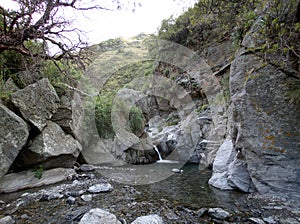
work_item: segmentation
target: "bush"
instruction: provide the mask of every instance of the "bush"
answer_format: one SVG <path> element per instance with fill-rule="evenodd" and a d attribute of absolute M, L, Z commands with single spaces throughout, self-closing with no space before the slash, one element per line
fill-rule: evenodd
<path fill-rule="evenodd" d="M 141 109 L 135 106 L 131 107 L 129 115 L 129 125 L 131 130 L 134 134 L 141 133 L 143 132 L 144 128 L 144 118 Z"/>

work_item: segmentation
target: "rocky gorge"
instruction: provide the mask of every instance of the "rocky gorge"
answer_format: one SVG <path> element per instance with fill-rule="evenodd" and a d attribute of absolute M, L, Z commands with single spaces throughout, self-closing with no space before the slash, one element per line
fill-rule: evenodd
<path fill-rule="evenodd" d="M 46 77 L 37 77 L 20 72 L 19 79 L 24 87 L 17 86 L 13 79 L 8 79 L 0 91 L 9 94 L 9 99 L 0 100 L 0 223 L 199 223 L 300 223 L 299 197 L 300 193 L 300 153 L 300 106 L 289 100 L 287 93 L 291 90 L 289 84 L 296 79 L 290 73 L 264 61 L 254 50 L 259 47 L 260 41 L 256 34 L 263 29 L 259 18 L 254 21 L 238 47 L 229 39 L 213 41 L 203 49 L 196 51 L 171 41 L 161 40 L 142 34 L 129 40 L 119 39 L 105 42 L 90 48 L 93 61 L 85 71 L 85 77 L 74 86 L 69 84 L 55 85 Z M 196 31 L 190 34 L 194 39 L 202 37 L 207 31 L 195 26 Z"/>

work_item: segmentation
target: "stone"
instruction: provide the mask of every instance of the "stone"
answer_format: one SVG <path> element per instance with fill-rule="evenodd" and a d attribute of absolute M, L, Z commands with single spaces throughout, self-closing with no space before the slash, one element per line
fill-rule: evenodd
<path fill-rule="evenodd" d="M 2 87 L 1 91 L 3 92 L 1 93 L 7 94 L 11 94 L 19 90 L 18 86 L 14 83 L 13 79 L 10 77 L 4 84 Z"/>
<path fill-rule="evenodd" d="M 229 218 L 230 217 L 230 213 L 226 211 L 221 208 L 209 208 L 208 213 L 208 214 L 214 218 L 221 220 L 225 220 Z"/>
<path fill-rule="evenodd" d="M 100 193 L 109 192 L 113 190 L 113 188 L 111 184 L 107 183 L 100 183 L 102 184 L 97 184 L 92 186 L 88 188 L 88 192 L 91 193 L 95 194 Z"/>
<path fill-rule="evenodd" d="M 207 208 L 203 208 L 199 209 L 197 212 L 196 210 L 196 214 L 200 217 L 201 217 L 207 214 L 208 210 Z"/>
<path fill-rule="evenodd" d="M 60 182 L 66 180 L 68 177 L 76 174 L 76 172 L 72 169 L 57 168 L 55 169 L 47 170 L 43 171 L 42 175 L 43 176 L 39 179 L 35 177 L 35 173 L 32 171 L 25 171 L 17 173 L 13 173 L 5 175 L 1 180 L 0 185 L 0 193 L 9 193 L 25 189 L 44 186 Z"/>
<path fill-rule="evenodd" d="M 181 169 L 174 168 L 173 167 L 172 172 L 177 173 L 183 173 L 183 170 Z"/>
<path fill-rule="evenodd" d="M 64 133 L 60 126 L 48 120 L 47 125 L 40 135 L 37 136 L 33 141 L 32 145 L 28 149 L 24 150 L 20 153 L 19 160 L 15 161 L 18 166 L 25 167 L 32 166 L 36 164 L 43 164 L 44 169 L 48 169 L 60 167 L 70 168 L 73 167 L 82 148 L 79 142 L 70 135 Z"/>
<path fill-rule="evenodd" d="M 29 131 L 28 126 L 25 121 L 11 111 L 6 107 L 0 103 L 0 128 L 1 126 L 0 133 L 0 179 L 6 174 L 9 169 L 22 148 L 26 143 L 29 136 Z"/>
<path fill-rule="evenodd" d="M 91 172 L 95 170 L 95 166 L 88 164 L 82 164 L 80 167 L 80 171 L 85 172 Z"/>
<path fill-rule="evenodd" d="M 248 219 L 251 223 L 258 224 L 266 224 L 264 221 L 258 218 L 257 218 L 252 217 Z"/>
<path fill-rule="evenodd" d="M 71 205 L 75 204 L 76 200 L 77 199 L 71 196 L 70 196 L 66 199 L 66 203 L 70 205 Z"/>
<path fill-rule="evenodd" d="M 33 125 L 39 130 L 42 131 L 47 124 L 47 122 L 53 115 L 57 111 L 59 104 L 60 100 L 54 88 L 50 83 L 48 79 L 45 78 L 31 85 L 27 86 L 23 89 L 17 91 L 11 95 L 11 99 L 12 103 L 16 106 L 21 113 L 24 119 L 28 121 Z"/>
<path fill-rule="evenodd" d="M 97 224 L 101 223 L 110 224 L 121 224 L 121 222 L 117 219 L 115 215 L 99 208 L 94 208 L 96 209 L 92 209 L 85 214 L 81 219 L 79 223 L 80 224 Z"/>
<path fill-rule="evenodd" d="M 87 194 L 89 195 L 82 195 L 81 198 L 83 201 L 88 202 L 92 201 L 93 197 L 91 194 Z"/>
<path fill-rule="evenodd" d="M 0 224 L 14 224 L 15 222 L 15 220 L 10 216 L 6 216 L 0 219 Z"/>
<path fill-rule="evenodd" d="M 152 215 L 143 216 L 139 217 L 132 222 L 131 224 L 162 224 L 164 223 L 162 218 L 159 216 L 155 214 L 150 214 Z"/>

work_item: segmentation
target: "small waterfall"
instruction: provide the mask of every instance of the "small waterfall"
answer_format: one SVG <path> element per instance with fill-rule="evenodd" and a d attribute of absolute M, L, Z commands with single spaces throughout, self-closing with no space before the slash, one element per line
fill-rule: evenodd
<path fill-rule="evenodd" d="M 163 160 L 159 151 L 156 145 L 154 145 L 154 148 L 158 155 L 160 161 L 162 161 Z"/>

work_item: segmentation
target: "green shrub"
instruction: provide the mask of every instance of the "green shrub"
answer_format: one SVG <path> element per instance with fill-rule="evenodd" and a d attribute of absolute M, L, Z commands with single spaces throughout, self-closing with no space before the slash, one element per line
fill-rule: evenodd
<path fill-rule="evenodd" d="M 143 132 L 144 128 L 144 119 L 143 114 L 140 108 L 135 106 L 134 106 L 132 107 L 131 107 L 129 115 L 129 124 L 130 128 L 133 133 L 139 133 Z"/>

